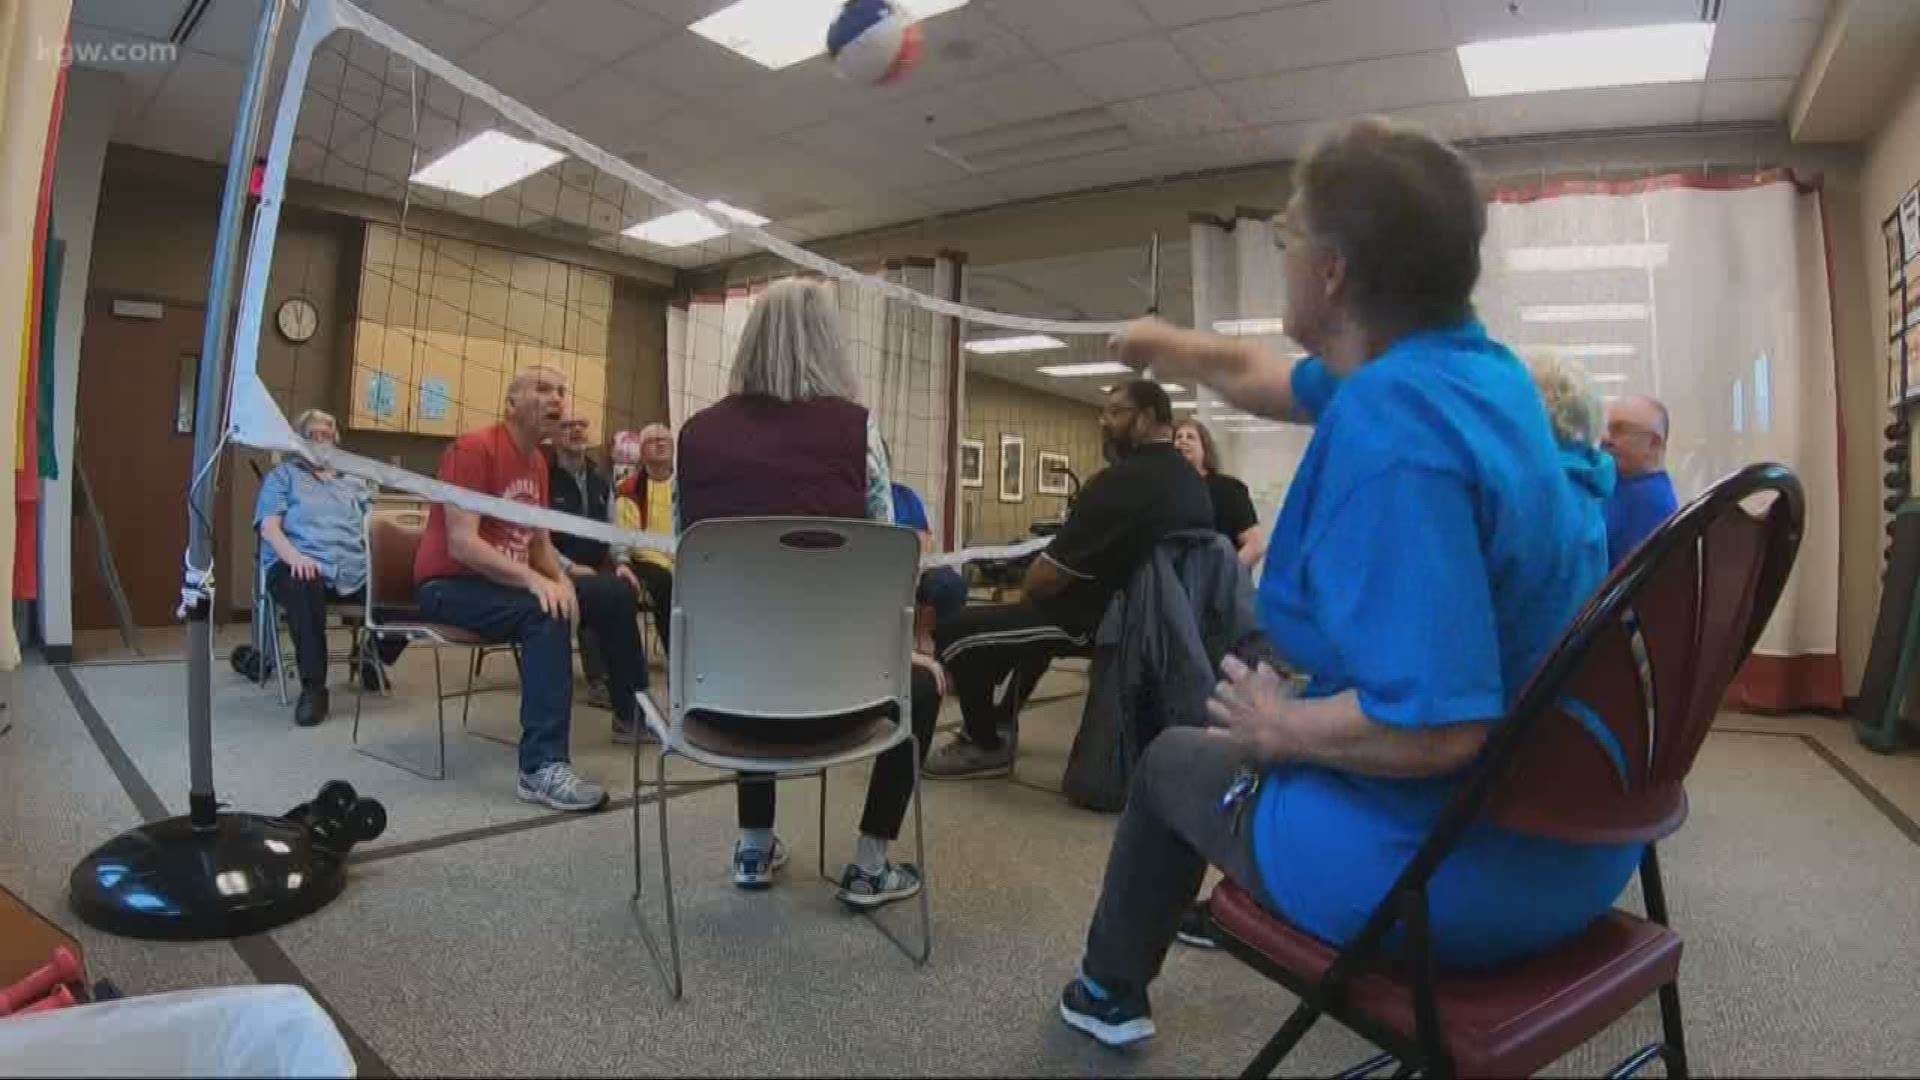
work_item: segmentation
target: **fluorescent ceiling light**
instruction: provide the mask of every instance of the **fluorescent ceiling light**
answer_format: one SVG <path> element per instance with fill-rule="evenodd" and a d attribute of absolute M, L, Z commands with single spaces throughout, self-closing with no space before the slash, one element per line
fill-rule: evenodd
<path fill-rule="evenodd" d="M 1215 333 L 1230 336 L 1245 336 L 1269 334 L 1284 334 L 1284 320 L 1277 318 L 1251 318 L 1214 321 L 1212 328 Z"/>
<path fill-rule="evenodd" d="M 1557 304 L 1535 305 L 1522 307 L 1520 313 L 1521 321 L 1529 323 L 1567 323 L 1590 322 L 1645 321 L 1649 314 L 1649 305 L 1642 303 L 1598 303 L 1594 304 Z"/>
<path fill-rule="evenodd" d="M 1615 384 L 1627 382 L 1627 375 L 1620 373 L 1606 372 L 1608 373 L 1593 373 L 1590 377 L 1593 382 L 1600 384 Z"/>
<path fill-rule="evenodd" d="M 844 4 L 842 0 L 741 0 L 691 24 L 689 30 L 770 69 L 779 70 L 825 53 L 828 29 Z M 963 7 L 969 0 L 893 0 L 917 22 Z"/>
<path fill-rule="evenodd" d="M 1131 373 L 1131 369 L 1124 364 L 1113 361 L 1096 361 L 1090 362 L 1043 366 L 1036 369 L 1040 374 L 1056 377 L 1072 377 L 1126 374 Z"/>
<path fill-rule="evenodd" d="M 1473 42 L 1457 47 L 1458 58 L 1471 96 L 1476 98 L 1548 91 L 1704 81 L 1717 25 L 1706 21 L 1687 22 L 1556 33 Z"/>
<path fill-rule="evenodd" d="M 970 340 L 963 345 L 967 351 L 984 355 L 990 355 L 1053 350 L 1067 347 L 1064 342 L 1055 337 L 1044 335 L 1020 335 Z M 1121 372 L 1132 370 L 1119 364 Z"/>
<path fill-rule="evenodd" d="M 1623 269 L 1643 270 L 1660 268 L 1667 265 L 1670 247 L 1665 243 L 1626 243 L 1619 244 L 1542 246 L 1513 248 L 1507 252 L 1507 267 L 1512 272 L 1554 272 Z"/>
<path fill-rule="evenodd" d="M 1180 384 L 1170 383 L 1159 384 L 1164 391 L 1169 394 L 1178 394 L 1186 392 L 1186 388 Z"/>
<path fill-rule="evenodd" d="M 1180 401 L 1172 403 L 1174 409 L 1179 410 L 1191 410 L 1198 409 L 1199 405 L 1198 401 Z"/>
<path fill-rule="evenodd" d="M 625 229 L 623 235 L 663 247 L 681 247 L 710 240 L 726 234 L 727 229 L 705 214 L 683 210 L 651 219 Z M 755 227 L 767 225 L 769 218 L 714 200 L 706 204 L 715 211 Z"/>
<path fill-rule="evenodd" d="M 1623 343 L 1587 343 L 1585 344 L 1549 344 L 1525 346 L 1524 349 L 1549 353 L 1562 357 L 1618 358 L 1636 355 L 1638 350 L 1635 345 Z"/>
<path fill-rule="evenodd" d="M 418 170 L 410 178 L 411 182 L 450 191 L 473 198 L 482 198 L 542 171 L 566 156 L 560 151 L 498 132 L 488 129 Z"/>

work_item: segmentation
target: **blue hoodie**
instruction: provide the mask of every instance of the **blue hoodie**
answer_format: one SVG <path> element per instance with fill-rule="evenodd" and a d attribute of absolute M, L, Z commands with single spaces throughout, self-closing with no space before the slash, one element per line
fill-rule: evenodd
<path fill-rule="evenodd" d="M 1616 464 L 1610 455 L 1595 447 L 1579 444 L 1561 443 L 1559 447 L 1559 456 L 1562 467 L 1577 492 L 1584 495 L 1580 547 L 1596 552 L 1602 564 L 1612 566 L 1607 559 L 1608 545 L 1607 507 L 1615 489 L 1617 480 Z"/>

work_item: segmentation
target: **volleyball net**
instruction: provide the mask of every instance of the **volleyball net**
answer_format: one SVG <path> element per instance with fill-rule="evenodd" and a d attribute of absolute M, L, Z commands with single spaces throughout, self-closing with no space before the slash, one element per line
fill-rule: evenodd
<path fill-rule="evenodd" d="M 271 104 L 240 288 L 223 438 L 246 448 L 300 456 L 396 492 L 521 524 L 638 549 L 671 552 L 672 539 L 445 485 L 431 475 L 447 438 L 498 423 L 513 376 L 535 367 L 558 371 L 596 457 L 650 420 L 678 425 L 727 393 L 734 350 L 754 299 L 773 281 L 800 275 L 824 281 L 836 294 L 862 399 L 886 437 L 891 475 L 921 495 L 938 536 L 956 486 L 979 486 L 978 462 L 958 454 L 965 379 L 961 345 L 989 355 L 1007 339 L 1050 342 L 1062 364 L 1098 378 L 1103 343 L 1121 321 L 1051 319 L 966 305 L 959 265 L 938 253 L 866 266 L 837 263 L 795 243 L 833 218 L 808 192 L 831 182 L 819 176 L 737 176 L 668 167 L 672 146 L 622 145 L 617 153 L 554 121 L 346 0 L 306 0 L 280 62 L 279 98 Z M 628 129 L 618 88 L 609 86 L 594 107 L 568 109 L 569 122 L 607 140 Z M 288 420 L 311 407 L 337 414 L 341 446 L 315 445 Z M 1045 541 L 930 555 L 929 566 L 1022 555 Z M 1023 460 L 1018 485 L 1047 492 L 1059 477 Z M 316 311 L 312 296 L 334 296 L 330 310 Z M 1048 463 L 1085 474 L 1093 463 Z"/>

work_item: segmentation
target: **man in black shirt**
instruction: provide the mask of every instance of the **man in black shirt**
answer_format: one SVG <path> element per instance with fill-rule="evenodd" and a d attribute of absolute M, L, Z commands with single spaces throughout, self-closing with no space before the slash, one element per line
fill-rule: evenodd
<path fill-rule="evenodd" d="M 1113 388 L 1100 416 L 1111 465 L 1087 482 L 1065 524 L 1026 571 L 1020 604 L 972 606 L 935 626 L 935 647 L 962 708 L 964 725 L 961 735 L 929 756 L 924 770 L 929 778 L 952 779 L 1002 775 L 1011 770 L 1011 751 L 1001 732 L 1013 728 L 1022 695 L 1012 693 L 996 704 L 993 692 L 1008 675 L 1088 644 L 1111 598 L 1168 533 L 1213 527 L 1213 513 L 1204 481 L 1173 447 L 1173 410 L 1165 391 L 1156 383 L 1140 379 Z"/>
<path fill-rule="evenodd" d="M 588 456 L 589 424 L 584 417 L 567 417 L 549 446 L 544 449 L 549 461 L 549 497 L 551 509 L 604 522 L 611 521 L 611 478 Z M 615 563 L 606 542 L 555 532 L 552 539 L 562 567 L 571 577 L 582 578 L 610 572 L 617 574 L 638 597 L 640 586 L 631 568 Z M 598 636 L 583 618 L 578 627 L 582 668 L 588 684 L 587 704 L 600 708 L 611 708 L 607 677 L 607 658 L 603 655 Z"/>

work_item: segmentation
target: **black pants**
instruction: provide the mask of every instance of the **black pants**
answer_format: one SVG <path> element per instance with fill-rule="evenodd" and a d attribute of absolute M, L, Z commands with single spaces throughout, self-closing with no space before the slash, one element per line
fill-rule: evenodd
<path fill-rule="evenodd" d="M 891 841 L 897 839 L 913 790 L 918 761 L 914 760 L 913 744 L 903 743 L 880 755 L 874 762 L 860 828 L 861 833 Z M 743 775 L 737 784 L 738 820 L 740 828 L 772 828 L 775 820 L 776 790 L 774 780 Z M 912 670 L 911 724 L 922 754 L 932 736 L 942 701 L 934 675 L 917 665 Z"/>
<path fill-rule="evenodd" d="M 951 618 L 935 624 L 934 635 L 936 653 L 945 667 L 962 708 L 964 728 L 968 740 L 984 748 L 999 748 L 1003 729 L 1011 731 L 1026 696 L 1054 657 L 1083 650 L 1091 638 L 1091 631 L 1066 628 L 1030 604 L 968 606 Z M 1012 674 L 1008 692 L 996 701 L 994 691 Z"/>
<path fill-rule="evenodd" d="M 664 649 L 670 650 L 671 617 L 674 575 L 671 570 L 647 561 L 635 561 L 630 565 L 646 590 L 652 610 L 654 623 Z"/>
<path fill-rule="evenodd" d="M 303 687 L 325 687 L 328 661 L 325 620 L 329 603 L 364 603 L 364 590 L 345 593 L 334 590 L 324 578 L 296 579 L 285 563 L 277 562 L 267 573 L 266 585 L 268 592 L 285 617 L 293 643 L 298 671 Z M 384 635 L 379 638 L 378 649 L 383 664 L 392 665 L 406 647 L 406 638 L 396 635 Z"/>

